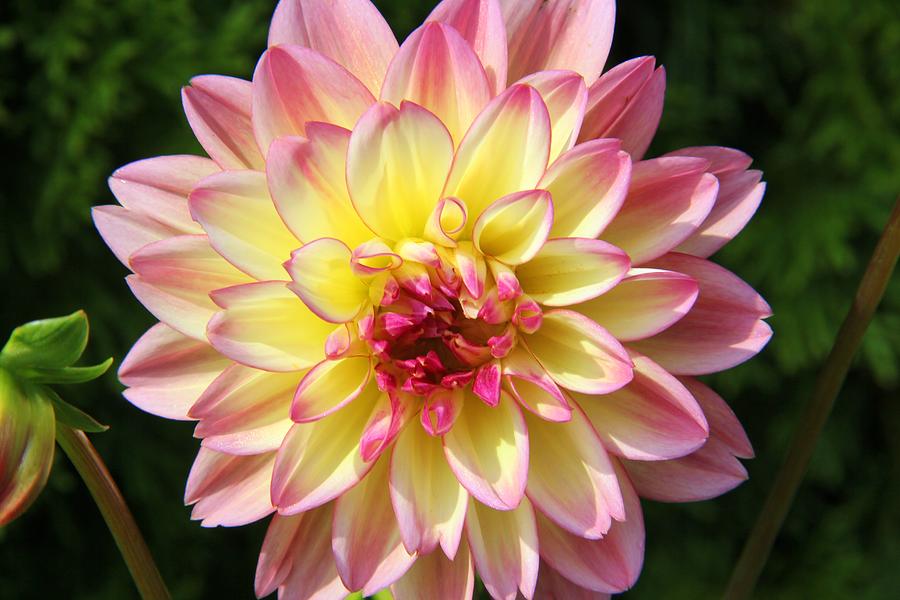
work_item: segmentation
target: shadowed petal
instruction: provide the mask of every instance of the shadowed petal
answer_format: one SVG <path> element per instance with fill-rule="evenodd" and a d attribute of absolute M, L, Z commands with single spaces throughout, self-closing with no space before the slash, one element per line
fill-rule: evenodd
<path fill-rule="evenodd" d="M 420 600 L 424 599 L 459 600 L 471 600 L 474 588 L 474 571 L 468 544 L 463 540 L 455 557 L 452 561 L 446 558 L 444 554 L 436 551 L 423 556 L 419 556 L 414 564 L 405 575 L 390 587 L 395 600 Z"/>
<path fill-rule="evenodd" d="M 194 504 L 191 519 L 201 520 L 201 525 L 207 527 L 244 525 L 259 520 L 274 511 L 268 494 L 275 457 L 274 452 L 250 456 L 235 456 L 201 448 L 193 465 L 188 480 L 185 493 L 185 504 Z"/>
<path fill-rule="evenodd" d="M 610 595 L 605 593 L 592 591 L 578 586 L 562 576 L 542 560 L 536 588 L 536 597 L 542 600 L 610 600 Z"/>

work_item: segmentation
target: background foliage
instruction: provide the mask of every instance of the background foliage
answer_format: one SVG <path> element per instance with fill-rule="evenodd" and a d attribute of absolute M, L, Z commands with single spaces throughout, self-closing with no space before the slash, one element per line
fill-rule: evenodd
<path fill-rule="evenodd" d="M 759 456 L 748 464 L 751 481 L 719 500 L 689 505 L 647 504 L 648 549 L 644 574 L 628 598 L 700 598 L 719 593 L 769 484 L 818 366 L 828 349 L 900 183 L 900 5 L 896 0 L 633 0 L 621 2 L 612 61 L 652 52 L 668 67 L 669 85 L 663 124 L 650 154 L 688 145 L 715 143 L 746 149 L 766 173 L 769 190 L 760 213 L 743 234 L 717 257 L 763 292 L 774 308 L 775 338 L 758 360 L 712 380 L 746 424 Z M 115 167 L 139 158 L 167 153 L 200 152 L 181 113 L 178 89 L 194 74 L 219 72 L 248 78 L 262 49 L 273 3 L 268 0 L 6 0 L 0 7 L 0 136 L 7 158 L 0 163 L 0 334 L 27 320 L 86 309 L 94 324 L 88 361 L 112 355 L 120 358 L 152 319 L 128 293 L 122 268 L 92 229 L 88 207 L 113 201 L 104 180 Z M 896 276 L 817 452 L 812 469 L 764 575 L 760 598 L 900 598 L 900 386 L 900 279 Z M 94 439 L 129 500 L 176 598 L 249 598 L 262 527 L 201 530 L 179 500 L 196 445 L 189 424 L 175 424 L 141 413 L 123 400 L 111 373 L 102 382 L 68 391 L 68 398 L 114 428 Z M 11 598 L 130 598 L 136 593 L 94 507 L 67 462 L 59 458 L 47 490 L 29 514 L 0 533 L 0 596 Z M 404 36 L 430 11 L 430 2 L 375 0 L 399 36 Z"/>

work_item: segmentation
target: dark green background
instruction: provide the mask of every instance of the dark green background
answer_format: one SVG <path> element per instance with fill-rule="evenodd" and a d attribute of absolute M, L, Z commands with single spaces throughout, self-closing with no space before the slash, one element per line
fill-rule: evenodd
<path fill-rule="evenodd" d="M 690 505 L 646 504 L 648 548 L 643 576 L 628 598 L 706 598 L 719 593 L 784 451 L 790 433 L 900 186 L 900 4 L 895 0 L 633 0 L 620 2 L 613 61 L 654 53 L 668 69 L 669 83 L 664 120 L 650 155 L 687 145 L 720 143 L 749 151 L 770 184 L 762 208 L 744 233 L 716 257 L 759 289 L 773 305 L 775 337 L 759 359 L 712 380 L 746 425 L 759 457 L 748 463 L 751 481 L 721 499 Z M 114 168 L 135 159 L 167 153 L 200 152 L 181 113 L 179 89 L 195 73 L 226 73 L 248 78 L 263 47 L 273 3 L 265 0 L 7 0 L 0 4 L 0 138 L 5 157 L 0 163 L 0 337 L 18 323 L 86 308 L 94 325 L 88 361 L 112 355 L 119 360 L 152 319 L 131 296 L 123 282 L 124 270 L 95 234 L 88 207 L 113 202 L 104 180 Z M 900 598 L 900 358 L 900 278 L 895 277 L 816 453 L 812 468 L 763 577 L 759 598 Z M 189 426 L 146 415 L 125 402 L 113 373 L 100 381 L 61 393 L 114 427 L 94 440 L 127 496 L 176 598 L 249 598 L 263 526 L 206 530 L 191 522 L 180 500 L 196 446 Z M 134 598 L 125 569 L 93 505 L 67 462 L 59 456 L 46 492 L 26 516 L 0 532 L 0 598 Z M 400 37 L 405 35 L 430 11 L 430 3 L 383 0 L 376 2 Z"/>

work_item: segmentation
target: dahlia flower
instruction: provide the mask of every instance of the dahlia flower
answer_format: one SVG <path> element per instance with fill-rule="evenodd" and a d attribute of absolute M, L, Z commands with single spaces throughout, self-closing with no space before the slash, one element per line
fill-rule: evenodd
<path fill-rule="evenodd" d="M 132 163 L 115 172 L 109 183 L 121 206 L 96 207 L 94 219 L 108 246 L 133 273 L 126 279 L 134 294 L 159 321 L 136 343 L 118 371 L 131 403 L 170 419 L 194 420 L 201 447 L 188 479 L 185 499 L 204 526 L 237 526 L 272 516 L 256 572 L 256 594 L 295 598 L 336 598 L 390 588 L 396 598 L 471 598 L 476 573 L 493 598 L 595 598 L 632 587 L 643 561 L 644 530 L 639 497 L 686 502 L 717 496 L 747 477 L 737 457 L 751 457 L 751 446 L 733 413 L 716 393 L 692 377 L 731 368 L 756 354 L 770 337 L 768 306 L 751 287 L 707 258 L 741 230 L 759 205 L 764 186 L 746 154 L 722 147 L 686 148 L 655 159 L 643 159 L 662 112 L 665 72 L 651 57 L 636 58 L 602 73 L 611 41 L 615 9 L 613 0 L 444 0 L 400 46 L 369 0 L 282 0 L 274 14 L 267 48 L 249 81 L 223 76 L 197 76 L 182 92 L 187 119 L 209 157 L 167 156 Z"/>

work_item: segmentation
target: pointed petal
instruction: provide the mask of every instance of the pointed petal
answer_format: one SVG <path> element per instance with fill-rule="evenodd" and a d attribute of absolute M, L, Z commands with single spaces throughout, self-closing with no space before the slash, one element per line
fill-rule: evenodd
<path fill-rule="evenodd" d="M 473 500 L 469 502 L 466 520 L 467 538 L 478 574 L 492 597 L 498 600 L 516 600 L 519 589 L 526 599 L 533 598 L 539 567 L 538 540 L 534 512 L 530 503 L 526 497 L 514 510 L 498 511 L 485 506 Z"/>
<path fill-rule="evenodd" d="M 596 238 L 613 219 L 623 205 L 629 186 L 632 166 L 630 156 L 621 150 L 618 140 L 593 140 L 582 144 L 566 153 L 553 163 L 542 178 L 538 187 L 551 193 L 554 204 L 554 223 L 550 238 L 569 237 Z"/>
<path fill-rule="evenodd" d="M 677 272 L 653 269 L 632 269 L 626 277 L 614 288 L 605 294 L 573 308 L 599 323 L 621 341 L 631 341 L 647 338 L 663 331 L 681 319 L 695 303 L 699 288 L 697 282 L 690 276 Z"/>
<path fill-rule="evenodd" d="M 633 586 L 639 576 L 643 563 L 645 534 L 643 517 L 639 499 L 624 469 L 614 461 L 615 469 L 624 499 L 625 517 L 623 521 L 613 523 L 607 535 L 600 539 L 591 540 L 576 536 L 560 528 L 538 511 L 537 520 L 541 557 L 555 570 L 578 586 L 605 593 L 619 593 Z"/>
<path fill-rule="evenodd" d="M 310 367 L 324 359 L 325 342 L 334 329 L 334 325 L 321 320 L 306 307 L 300 299 L 281 282 L 259 282 L 219 290 L 212 296 L 222 309 L 210 321 L 207 332 L 210 342 L 219 352 L 245 365 L 269 371 L 295 371 Z"/>
<path fill-rule="evenodd" d="M 242 271 L 259 280 L 285 280 L 287 275 L 281 264 L 290 257 L 290 253 L 301 245 L 286 227 L 275 209 L 269 194 L 265 174 L 257 171 L 226 171 L 201 180 L 189 196 L 189 204 L 192 216 L 199 222 L 208 236 L 210 245 L 223 257 Z"/>
<path fill-rule="evenodd" d="M 290 230 L 300 239 L 307 242 L 324 237 L 339 239 L 352 248 L 372 238 L 374 234 L 366 227 L 353 207 L 346 184 L 346 155 L 351 133 L 343 128 L 322 123 L 307 123 L 306 138 L 291 136 L 280 138 L 271 145 L 267 159 L 267 178 L 275 207 Z"/>
<path fill-rule="evenodd" d="M 199 420 L 194 435 L 203 439 L 203 448 L 235 455 L 248 455 L 274 451 L 278 449 L 292 423 L 289 416 L 291 399 L 302 377 L 302 373 L 273 373 L 235 364 L 227 369 L 210 384 L 190 410 L 189 417 Z"/>
<path fill-rule="evenodd" d="M 282 0 L 276 9 L 270 26 L 268 45 L 294 44 L 311 48 L 332 59 L 353 74 L 375 95 L 379 90 L 389 63 L 398 50 L 398 44 L 389 26 L 377 9 L 369 0 L 338 0 L 325 3 L 315 0 Z"/>
<path fill-rule="evenodd" d="M 252 86 L 250 82 L 238 78 L 215 75 L 204 75 L 191 79 L 190 85 L 182 89 L 182 102 L 188 121 L 198 140 L 209 155 L 224 169 L 263 169 L 265 161 L 255 142 L 250 114 L 251 106 Z"/>
<path fill-rule="evenodd" d="M 351 251 L 344 243 L 332 238 L 322 238 L 311 242 L 293 252 L 289 261 L 284 264 L 293 281 L 287 287 L 297 294 L 307 307 L 323 320 L 333 323 L 344 323 L 352 320 L 368 301 L 368 288 L 353 271 L 351 263 Z"/>
<path fill-rule="evenodd" d="M 128 277 L 127 281 L 132 291 L 141 303 L 157 318 L 182 333 L 199 340 L 205 340 L 206 324 L 217 309 L 208 295 L 214 290 L 221 288 L 249 282 L 250 278 L 236 269 L 212 249 L 205 235 L 184 235 L 158 241 L 142 248 L 131 256 L 130 262 L 132 270 L 137 274 Z"/>
<path fill-rule="evenodd" d="M 506 386 L 512 396 L 524 407 L 533 413 L 548 421 L 565 422 L 571 418 L 571 407 L 562 392 L 543 367 L 526 348 L 517 345 L 503 360 L 503 373 Z"/>
<path fill-rule="evenodd" d="M 265 155 L 272 141 L 278 137 L 286 135 L 304 135 L 308 121 L 322 121 L 350 129 L 375 99 L 360 81 L 338 64 L 315 50 L 295 45 L 283 45 L 270 48 L 263 55 L 254 71 L 252 107 L 254 134 L 259 147 Z"/>
<path fill-rule="evenodd" d="M 368 384 L 372 370 L 370 358 L 365 355 L 335 360 L 326 360 L 313 367 L 304 377 L 297 388 L 290 411 L 291 418 L 296 422 L 315 421 L 331 414 L 356 398 Z"/>
<path fill-rule="evenodd" d="M 770 339 L 773 330 L 762 320 L 771 315 L 771 308 L 749 285 L 727 270 L 706 260 L 686 255 L 672 253 L 653 262 L 650 266 L 684 273 L 694 278 L 699 283 L 699 297 L 690 312 L 676 324 L 657 335 L 631 344 L 633 348 L 649 357 L 671 373 L 682 375 L 697 375 L 725 370 L 743 362 L 756 355 Z"/>
<path fill-rule="evenodd" d="M 471 600 L 474 588 L 474 573 L 471 556 L 467 543 L 463 541 L 456 556 L 452 561 L 447 559 L 442 552 L 435 552 L 419 557 L 406 574 L 390 587 L 395 600 L 419 600 L 427 598 L 446 600 Z"/>
<path fill-rule="evenodd" d="M 538 91 L 529 86 L 514 85 L 489 103 L 476 119 L 460 144 L 442 197 L 453 196 L 464 200 L 469 210 L 468 232 L 474 221 L 491 202 L 514 192 L 533 189 L 545 171 L 549 155 L 551 138 L 549 113 Z"/>
<path fill-rule="evenodd" d="M 609 530 L 613 519 L 621 521 L 624 516 L 622 493 L 612 464 L 599 437 L 580 408 L 573 404 L 570 422 L 553 423 L 525 414 L 533 449 L 527 489 L 528 496 L 537 509 L 565 529 L 580 537 L 598 539 Z"/>
<path fill-rule="evenodd" d="M 634 161 L 640 160 L 646 152 L 658 127 L 663 110 L 666 81 L 665 69 L 661 67 L 654 70 L 656 60 L 652 57 L 640 57 L 625 62 L 610 70 L 590 87 L 587 110 L 580 136 L 581 141 L 599 138 L 617 138 L 621 140 L 623 149 L 630 154 Z"/>
<path fill-rule="evenodd" d="M 507 86 L 507 48 L 505 24 L 498 0 L 442 0 L 435 8 L 426 20 L 445 23 L 458 31 L 475 52 L 484 68 L 490 86 L 491 96 L 498 94 Z"/>
<path fill-rule="evenodd" d="M 558 384 L 571 390 L 591 394 L 609 393 L 626 385 L 632 378 L 631 361 L 622 345 L 604 329 L 583 315 L 569 310 L 558 309 L 544 313 L 541 327 L 535 333 L 523 336 L 523 342 Z"/>
<path fill-rule="evenodd" d="M 361 480 L 373 465 L 363 461 L 360 450 L 360 439 L 377 397 L 380 393 L 372 382 L 357 400 L 342 409 L 339 415 L 333 415 L 314 422 L 295 424 L 288 433 L 278 453 L 272 484 L 272 499 L 281 514 L 295 514 L 323 504 L 339 496 Z"/>
<path fill-rule="evenodd" d="M 509 70 L 510 80 L 516 80 L 528 74 L 543 70 L 564 69 L 578 72 L 589 84 L 594 82 L 601 73 L 611 46 L 615 17 L 615 0 L 558 0 L 551 2 L 540 0 L 501 0 L 501 4 L 509 42 Z"/>
<path fill-rule="evenodd" d="M 351 590 L 362 590 L 364 596 L 369 596 L 393 583 L 407 571 L 416 559 L 415 555 L 408 554 L 402 544 L 396 518 L 392 508 L 388 489 L 389 481 L 389 456 L 382 456 L 370 472 L 360 483 L 340 497 L 335 503 L 332 543 L 338 570 L 346 587 Z"/>
<path fill-rule="evenodd" d="M 517 269 L 516 274 L 524 292 L 537 301 L 547 306 L 565 306 L 585 301 L 603 294 L 618 284 L 630 269 L 629 255 L 614 246 L 603 241 L 585 238 L 562 238 L 548 241 L 530 261 Z"/>
<path fill-rule="evenodd" d="M 93 206 L 91 212 L 95 226 L 106 244 L 123 264 L 128 268 L 130 256 L 139 249 L 151 243 L 167 238 L 176 236 L 184 232 L 170 226 L 161 223 L 144 214 L 115 205 Z"/>
<path fill-rule="evenodd" d="M 644 161 L 634 164 L 629 192 L 624 204 L 616 217 L 604 231 L 601 238 L 627 251 L 634 265 L 640 265 L 666 253 L 692 235 L 706 218 L 715 202 L 718 189 L 718 179 L 705 171 L 709 163 L 703 159 L 672 157 Z"/>
<path fill-rule="evenodd" d="M 295 554 L 294 549 L 295 537 L 304 518 L 313 518 L 317 510 L 310 513 L 287 517 L 276 514 L 272 517 L 261 548 L 255 577 L 254 588 L 257 598 L 261 598 L 274 592 L 284 581 L 290 573 L 292 568 Z M 323 513 L 331 508 L 330 505 L 318 510 Z M 335 570 L 334 577 L 338 578 Z"/>
<path fill-rule="evenodd" d="M 268 494 L 275 457 L 274 452 L 250 456 L 235 456 L 201 448 L 189 474 L 185 495 L 185 504 L 194 504 L 191 516 L 192 520 L 200 520 L 203 527 L 238 526 L 257 521 L 274 511 Z"/>
<path fill-rule="evenodd" d="M 440 439 L 427 434 L 422 427 L 413 424 L 404 429 L 397 439 L 392 453 L 390 476 L 390 494 L 404 544 L 408 551 L 425 555 L 434 552 L 439 543 L 447 556 L 452 557 L 456 555 L 464 522 L 468 495 L 447 464 Z"/>
<path fill-rule="evenodd" d="M 634 378 L 629 385 L 613 393 L 600 396 L 574 395 L 582 407 L 609 451 L 624 457 L 637 460 L 662 460 L 680 457 L 692 452 L 704 444 L 710 432 L 703 411 L 690 392 L 673 376 L 645 356 L 632 352 L 631 357 L 634 364 Z"/>
<path fill-rule="evenodd" d="M 488 206 L 477 219 L 473 229 L 473 242 L 481 253 L 508 265 L 518 265 L 528 262 L 537 254 L 546 240 L 553 222 L 553 207 L 550 194 L 542 190 L 531 190 L 511 194 L 500 199 Z"/>
<path fill-rule="evenodd" d="M 588 94 L 587 88 L 581 75 L 572 71 L 542 71 L 525 77 L 518 82 L 534 87 L 541 95 L 547 107 L 551 123 L 551 148 L 549 158 L 551 163 L 563 153 L 569 150 L 575 145 L 584 117 Z"/>
<path fill-rule="evenodd" d="M 708 421 L 710 430 L 736 457 L 749 459 L 754 457 L 754 451 L 745 431 L 737 417 L 725 401 L 713 390 L 702 382 L 690 377 L 683 377 L 678 380 L 690 391 L 701 407 Z"/>
<path fill-rule="evenodd" d="M 489 83 L 478 57 L 463 37 L 451 26 L 435 22 L 427 22 L 406 39 L 390 66 L 380 96 L 381 100 L 400 106 L 403 100 L 414 102 L 436 115 L 449 131 L 454 141 L 458 144 L 478 114 L 491 98 Z"/>
<path fill-rule="evenodd" d="M 381 237 L 390 240 L 422 236 L 428 219 L 438 201 L 453 158 L 453 143 L 447 130 L 435 116 L 416 104 L 405 102 L 398 109 L 387 103 L 376 104 L 362 117 L 351 135 L 347 158 L 347 181 L 353 205 L 365 223 Z"/>
<path fill-rule="evenodd" d="M 528 434 L 522 413 L 512 398 L 505 392 L 501 392 L 501 398 L 497 407 L 490 407 L 475 398 L 467 399 L 466 405 L 450 432 L 444 436 L 444 452 L 450 467 L 462 485 L 479 501 L 498 510 L 509 510 L 517 506 L 523 496 L 528 473 Z"/>
<path fill-rule="evenodd" d="M 122 393 L 130 402 L 142 410 L 168 419 L 190 420 L 189 411 L 210 383 L 232 363 L 213 349 L 209 344 L 187 337 L 162 323 L 158 323 L 147 331 L 135 344 L 119 366 L 118 376 L 121 382 L 129 388 Z"/>

